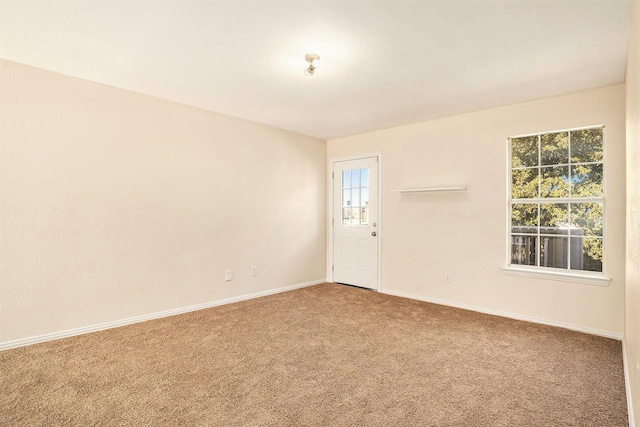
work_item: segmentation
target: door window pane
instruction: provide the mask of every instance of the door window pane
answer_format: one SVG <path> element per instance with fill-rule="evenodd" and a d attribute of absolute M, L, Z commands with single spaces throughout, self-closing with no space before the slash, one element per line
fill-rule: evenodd
<path fill-rule="evenodd" d="M 342 210 L 342 223 L 343 225 L 347 225 L 351 224 L 351 221 L 350 208 L 346 207 L 343 207 Z"/>
<path fill-rule="evenodd" d="M 361 207 L 361 214 L 360 218 L 362 226 L 363 225 L 368 225 L 368 206 L 365 206 Z"/>
<path fill-rule="evenodd" d="M 352 190 L 352 206 L 357 207 L 361 206 L 360 205 L 360 189 L 358 188 Z"/>
<path fill-rule="evenodd" d="M 351 186 L 351 171 L 349 170 L 344 170 L 342 173 L 342 188 L 350 188 Z"/>
<path fill-rule="evenodd" d="M 361 187 L 368 187 L 369 185 L 369 172 L 368 168 L 362 168 L 364 169 L 360 169 Z"/>
<path fill-rule="evenodd" d="M 344 189 L 343 191 L 342 206 L 350 206 L 351 204 L 351 189 Z"/>
<path fill-rule="evenodd" d="M 355 225 L 358 225 L 360 222 L 360 215 L 359 208 L 357 207 L 352 207 L 351 210 L 351 223 Z"/>
<path fill-rule="evenodd" d="M 351 171 L 351 186 L 354 187 L 359 187 L 360 185 L 360 171 L 359 169 L 355 169 Z"/>
<path fill-rule="evenodd" d="M 362 188 L 361 191 L 361 205 L 363 206 L 367 206 L 369 202 L 369 189 L 367 188 Z"/>

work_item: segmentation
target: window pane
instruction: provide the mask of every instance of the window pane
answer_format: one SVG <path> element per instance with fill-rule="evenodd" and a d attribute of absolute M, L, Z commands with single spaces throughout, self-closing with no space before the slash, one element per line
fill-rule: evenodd
<path fill-rule="evenodd" d="M 540 204 L 540 234 L 568 234 L 569 219 L 568 216 L 568 204 L 564 203 L 551 204 L 551 203 Z"/>
<path fill-rule="evenodd" d="M 572 131 L 568 130 L 510 139 L 511 159 L 510 237 L 511 264 L 553 268 L 602 272 L 604 230 L 603 181 L 603 157 L 604 131 L 602 127 Z"/>
<path fill-rule="evenodd" d="M 524 265 L 535 265 L 536 261 L 537 236 L 529 236 L 513 235 L 511 238 L 511 264 Z"/>
<path fill-rule="evenodd" d="M 603 226 L 603 205 L 599 203 L 571 203 L 571 223 L 572 227 L 571 232 L 572 235 L 596 236 L 602 236 Z"/>
<path fill-rule="evenodd" d="M 363 206 L 367 206 L 369 202 L 369 189 L 367 188 L 362 188 L 361 191 L 361 205 Z"/>
<path fill-rule="evenodd" d="M 361 224 L 365 225 L 368 224 L 368 207 L 364 206 L 362 207 L 361 208 L 361 217 L 360 215 Z"/>
<path fill-rule="evenodd" d="M 351 171 L 351 186 L 354 187 L 359 187 L 360 185 L 360 171 L 359 169 L 355 169 Z"/>
<path fill-rule="evenodd" d="M 351 171 L 349 170 L 344 170 L 342 173 L 342 186 L 343 188 L 347 188 L 351 187 Z"/>
<path fill-rule="evenodd" d="M 590 164 L 588 165 L 572 165 L 572 174 L 571 178 L 572 190 L 572 197 L 598 197 L 602 196 L 603 190 L 602 182 L 603 172 L 603 164 Z"/>
<path fill-rule="evenodd" d="M 351 210 L 351 216 L 352 224 L 354 225 L 358 225 L 360 222 L 360 212 L 359 208 L 355 207 L 356 208 L 352 207 Z"/>
<path fill-rule="evenodd" d="M 360 205 L 360 189 L 357 188 L 352 190 L 352 206 L 357 207 L 361 206 Z"/>
<path fill-rule="evenodd" d="M 521 169 L 512 171 L 512 198 L 516 199 L 523 198 L 538 198 L 538 168 L 533 168 L 531 169 Z"/>
<path fill-rule="evenodd" d="M 577 270 L 602 272 L 603 246 L 603 240 L 600 238 L 593 238 L 571 237 L 571 270 Z"/>
<path fill-rule="evenodd" d="M 568 237 L 541 237 L 540 254 L 540 265 L 544 267 L 563 268 L 568 268 Z"/>
<path fill-rule="evenodd" d="M 568 180 L 568 166 L 560 166 L 558 167 L 546 167 L 542 168 L 541 173 L 540 193 L 542 198 L 549 198 L 568 197 L 569 195 L 568 191 L 569 187 Z"/>
<path fill-rule="evenodd" d="M 516 204 L 512 205 L 511 214 L 511 233 L 533 234 L 537 234 L 538 218 L 538 205 L 534 203 L 535 204 Z"/>
<path fill-rule="evenodd" d="M 345 225 L 350 225 L 351 223 L 350 208 L 344 207 L 342 209 L 342 224 Z"/>
<path fill-rule="evenodd" d="M 368 187 L 369 185 L 369 170 L 368 168 L 364 168 L 360 170 L 361 184 L 362 187 Z"/>
<path fill-rule="evenodd" d="M 541 165 L 552 165 L 567 164 L 569 156 L 568 147 L 569 138 L 568 136 L 568 132 L 562 132 L 558 133 L 546 134 L 541 135 Z"/>
<path fill-rule="evenodd" d="M 538 136 L 529 136 L 531 137 L 513 138 L 511 139 L 512 153 L 512 167 L 515 168 L 519 167 L 536 166 L 538 165 Z"/>
<path fill-rule="evenodd" d="M 571 132 L 571 160 L 573 163 L 592 162 L 603 162 L 603 128 L 594 128 L 592 129 L 586 129 Z"/>
<path fill-rule="evenodd" d="M 350 206 L 351 204 L 351 190 L 349 189 L 345 189 L 346 190 L 343 190 L 342 204 L 343 208 L 345 206 Z"/>

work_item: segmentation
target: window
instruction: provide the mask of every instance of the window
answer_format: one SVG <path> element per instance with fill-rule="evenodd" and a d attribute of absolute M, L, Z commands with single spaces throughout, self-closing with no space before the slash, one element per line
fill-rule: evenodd
<path fill-rule="evenodd" d="M 369 193 L 369 168 L 344 170 L 342 174 L 342 226 L 359 226 L 368 225 Z"/>
<path fill-rule="evenodd" d="M 603 165 L 604 128 L 600 126 L 581 129 L 569 130 L 509 138 L 510 154 L 510 192 L 509 196 L 510 214 L 510 266 L 523 266 L 536 270 L 575 272 L 603 272 L 603 224 L 604 220 Z"/>

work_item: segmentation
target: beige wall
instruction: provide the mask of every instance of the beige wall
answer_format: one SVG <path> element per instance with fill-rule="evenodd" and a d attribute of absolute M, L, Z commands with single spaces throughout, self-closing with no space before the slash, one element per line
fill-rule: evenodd
<path fill-rule="evenodd" d="M 0 343 L 265 291 L 325 279 L 326 185 L 326 142 L 273 128 L 1 60 L 0 75 Z M 223 271 L 234 269 L 234 281 L 224 282 Z M 250 277 L 250 266 L 259 266 L 259 276 Z"/>
<path fill-rule="evenodd" d="M 640 73 L 640 0 L 635 0 L 631 39 L 626 77 L 627 90 L 626 94 L 627 116 L 627 239 L 626 268 L 625 343 L 627 370 L 629 375 L 628 388 L 631 392 L 635 423 L 640 422 L 640 82 L 638 77 Z"/>
<path fill-rule="evenodd" d="M 382 213 L 380 235 L 382 242 L 382 291 L 438 302 L 577 328 L 594 333 L 622 337 L 625 272 L 625 87 L 619 85 L 554 98 L 451 117 L 378 132 L 328 141 L 328 159 L 382 151 Z M 606 220 L 605 264 L 607 276 L 612 279 L 609 286 L 601 286 L 504 275 L 502 269 L 506 264 L 507 174 L 507 137 L 517 135 L 601 124 L 606 126 L 605 166 Z M 391 190 L 406 188 L 443 186 L 468 186 L 467 193 L 401 195 Z M 452 273 L 452 284 L 444 284 L 446 272 Z"/>

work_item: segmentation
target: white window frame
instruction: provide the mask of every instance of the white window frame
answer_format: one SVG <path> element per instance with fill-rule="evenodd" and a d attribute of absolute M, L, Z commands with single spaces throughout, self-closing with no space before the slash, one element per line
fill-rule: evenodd
<path fill-rule="evenodd" d="M 606 275 L 606 264 L 604 259 L 606 240 L 605 220 L 606 215 L 605 172 L 606 165 L 605 144 L 605 125 L 589 126 L 512 136 L 507 138 L 507 202 L 506 206 L 507 216 L 506 224 L 507 228 L 506 239 L 506 265 L 503 269 L 504 273 L 510 275 L 569 282 L 574 282 L 604 286 L 609 286 L 610 280 Z M 512 236 L 511 217 L 511 207 L 513 202 L 523 199 L 512 199 L 512 139 L 564 132 L 569 132 L 595 128 L 602 128 L 603 136 L 603 157 L 602 161 L 603 169 L 603 192 L 601 197 L 577 198 L 556 198 L 544 199 L 545 202 L 562 203 L 603 203 L 603 229 L 602 233 L 603 253 L 602 272 L 586 271 L 539 266 L 511 264 L 511 240 Z M 539 251 L 540 240 L 537 238 L 536 258 L 540 257 Z M 530 203 L 540 203 L 543 198 L 530 199 Z M 570 255 L 570 242 L 571 238 L 568 234 L 568 251 Z M 569 151 L 568 165 L 571 164 Z M 540 239 L 540 231 L 536 235 Z"/>

